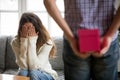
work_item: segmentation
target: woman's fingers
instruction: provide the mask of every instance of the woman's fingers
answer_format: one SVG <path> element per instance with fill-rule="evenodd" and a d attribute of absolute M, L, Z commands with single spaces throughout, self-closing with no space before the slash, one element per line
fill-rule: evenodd
<path fill-rule="evenodd" d="M 25 23 L 22 27 L 20 35 L 23 37 L 35 36 L 39 34 L 38 33 L 37 34 L 35 30 L 35 26 L 33 26 L 33 24 L 29 22 L 27 23 Z"/>
<path fill-rule="evenodd" d="M 35 30 L 35 27 L 33 26 L 31 27 L 29 27 L 28 34 L 30 36 L 34 36 L 38 35 Z"/>

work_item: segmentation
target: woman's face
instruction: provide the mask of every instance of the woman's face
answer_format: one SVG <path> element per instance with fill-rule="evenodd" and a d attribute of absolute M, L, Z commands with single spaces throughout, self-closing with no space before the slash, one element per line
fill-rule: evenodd
<path fill-rule="evenodd" d="M 20 36 L 23 37 L 35 36 L 39 34 L 37 32 L 36 34 L 35 28 L 32 23 L 29 22 L 25 23 L 22 27 L 22 28 L 20 32 Z"/>
<path fill-rule="evenodd" d="M 33 27 L 34 27 L 32 23 L 29 22 L 25 23 L 22 27 L 26 28 L 24 29 L 29 29 Z"/>

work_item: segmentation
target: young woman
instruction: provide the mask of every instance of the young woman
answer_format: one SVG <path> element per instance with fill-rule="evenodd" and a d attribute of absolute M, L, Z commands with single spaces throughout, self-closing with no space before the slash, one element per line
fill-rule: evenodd
<path fill-rule="evenodd" d="M 53 70 L 49 61 L 49 58 L 54 56 L 55 52 L 55 47 L 54 43 L 51 39 L 49 34 L 43 25 L 41 21 L 38 16 L 32 13 L 28 12 L 27 13 L 23 13 L 20 20 L 19 25 L 18 33 L 16 37 L 12 40 L 11 44 L 13 49 L 15 53 L 16 59 L 16 63 L 18 64 L 19 68 L 19 70 L 18 75 L 25 76 L 31 77 L 30 78 L 30 80 L 56 80 L 57 78 L 57 74 L 55 70 Z"/>

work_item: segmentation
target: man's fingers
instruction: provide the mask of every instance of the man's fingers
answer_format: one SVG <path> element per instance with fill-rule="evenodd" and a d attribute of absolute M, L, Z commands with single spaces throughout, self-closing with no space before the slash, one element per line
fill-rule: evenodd
<path fill-rule="evenodd" d="M 104 54 L 108 51 L 108 47 L 104 47 L 100 52 L 100 54 Z"/>

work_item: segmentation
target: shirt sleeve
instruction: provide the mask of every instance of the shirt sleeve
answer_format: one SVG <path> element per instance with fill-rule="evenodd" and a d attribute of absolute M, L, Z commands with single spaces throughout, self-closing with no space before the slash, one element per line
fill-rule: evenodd
<path fill-rule="evenodd" d="M 20 43 L 19 45 L 19 40 L 16 38 L 15 38 L 11 41 L 11 45 L 14 52 L 17 56 L 21 55 L 22 57 L 22 54 L 26 54 L 27 52 L 27 38 L 20 38 Z"/>
<path fill-rule="evenodd" d="M 29 69 L 35 68 L 33 67 L 36 66 L 37 66 L 38 62 L 37 64 L 38 60 L 38 59 L 36 51 L 36 45 L 38 36 L 33 36 L 35 37 L 29 37 L 28 40 L 28 63 Z"/>
<path fill-rule="evenodd" d="M 49 57 L 50 52 L 53 46 L 53 44 L 51 40 L 48 40 L 47 43 L 46 43 L 42 46 L 38 52 L 38 54 L 39 52 L 38 57 L 40 57 L 40 55 L 46 55 L 46 57 Z"/>
<path fill-rule="evenodd" d="M 118 10 L 118 9 L 120 6 L 120 0 L 116 0 L 114 5 L 116 10 Z"/>
<path fill-rule="evenodd" d="M 28 39 L 26 38 L 20 38 L 20 42 L 18 38 L 14 38 L 11 42 L 11 45 L 13 50 L 15 54 L 16 60 L 16 62 L 20 68 L 27 68 L 27 51 Z"/>
<path fill-rule="evenodd" d="M 30 39 L 29 37 L 28 43 L 29 47 L 28 45 L 28 55 L 29 67 L 30 69 L 37 68 L 41 66 L 43 66 L 47 63 L 49 59 L 47 58 L 49 58 L 49 54 L 51 50 L 52 46 L 53 48 L 52 42 L 50 39 L 47 43 L 43 44 L 43 45 L 38 51 L 37 53 L 36 50 L 36 45 L 37 37 L 31 37 Z"/>

